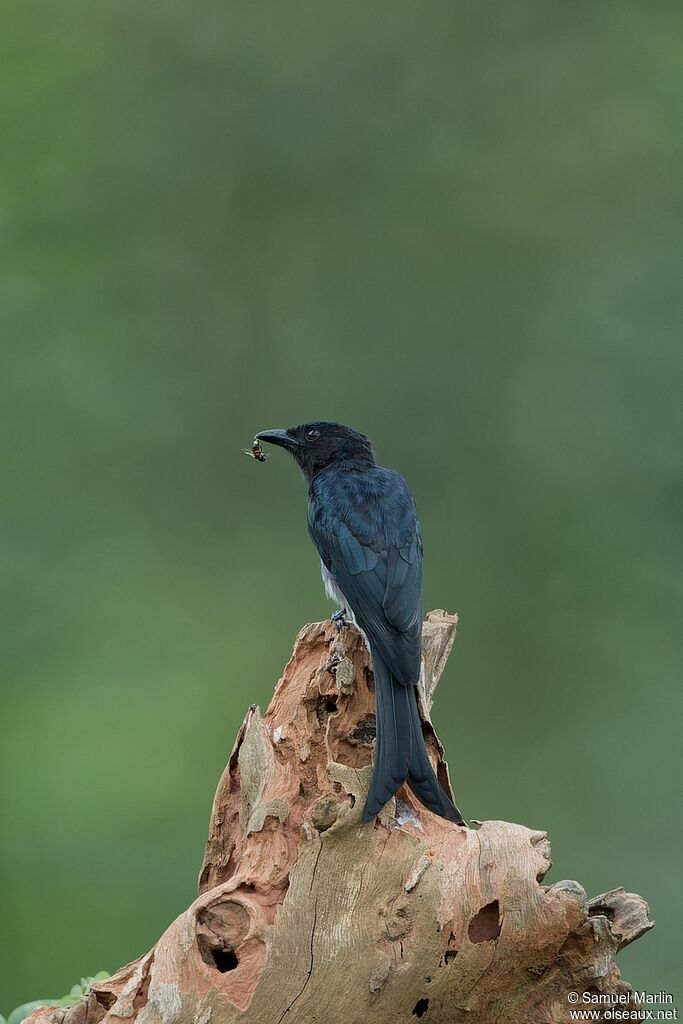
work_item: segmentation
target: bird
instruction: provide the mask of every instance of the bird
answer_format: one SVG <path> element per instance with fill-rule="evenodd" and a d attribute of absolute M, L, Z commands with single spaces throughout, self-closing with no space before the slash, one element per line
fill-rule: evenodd
<path fill-rule="evenodd" d="M 423 610 L 422 583 L 422 536 L 413 495 L 402 475 L 377 463 L 372 442 L 366 435 L 346 425 L 329 421 L 316 421 L 285 429 L 268 429 L 257 433 L 254 440 L 278 446 L 291 454 L 308 484 L 308 532 L 320 556 L 322 577 L 327 595 L 340 604 L 340 611 L 331 617 L 341 628 L 348 618 L 359 629 L 370 652 L 374 679 L 376 732 L 373 773 L 362 816 L 364 822 L 372 821 L 405 782 L 418 800 L 433 813 L 458 824 L 464 824 L 461 813 L 439 783 L 428 756 L 418 710 L 417 687 L 420 678 Z"/>

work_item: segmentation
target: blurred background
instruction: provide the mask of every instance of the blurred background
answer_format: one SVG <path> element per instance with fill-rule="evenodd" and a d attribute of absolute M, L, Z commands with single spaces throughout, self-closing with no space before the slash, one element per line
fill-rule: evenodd
<path fill-rule="evenodd" d="M 9 0 L 0 46 L 2 64 L 0 176 L 3 470 L 2 491 L 2 955 L 0 1011 L 28 999 L 63 994 L 76 979 L 138 957 L 194 897 L 214 789 L 249 702 L 266 705 L 301 625 L 331 614 L 306 530 L 304 484 L 284 452 L 262 467 L 240 454 L 256 431 L 322 417 L 346 421 L 373 436 L 380 460 L 404 473 L 416 494 L 425 536 L 425 605 L 459 612 L 461 629 L 434 708 L 460 805 L 469 817 L 506 819 L 549 830 L 555 858 L 549 881 L 576 877 L 592 895 L 620 884 L 647 897 L 658 928 L 620 955 L 621 971 L 639 988 L 675 991 L 680 954 L 680 755 L 681 227 L 680 4 L 595 2 L 281 4 Z"/>

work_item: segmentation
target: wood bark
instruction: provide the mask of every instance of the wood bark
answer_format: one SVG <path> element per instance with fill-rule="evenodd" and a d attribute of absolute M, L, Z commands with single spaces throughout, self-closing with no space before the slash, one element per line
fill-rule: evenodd
<path fill-rule="evenodd" d="M 197 900 L 170 925 L 151 951 L 94 987 L 87 1000 L 67 1010 L 43 1007 L 32 1014 L 30 1024 L 395 1024 L 420 1020 L 425 1024 L 538 1024 L 569 1021 L 569 992 L 633 995 L 614 962 L 617 952 L 652 927 L 644 899 L 618 888 L 590 900 L 577 881 L 542 882 L 552 862 L 545 832 L 502 821 L 487 821 L 474 828 L 458 827 L 429 813 L 403 788 L 374 824 L 362 825 L 361 812 L 370 777 L 374 734 L 374 699 L 371 666 L 359 632 L 326 622 L 307 625 L 297 637 L 294 651 L 265 714 L 252 705 L 243 723 L 215 795 Z M 450 791 L 447 763 L 429 717 L 433 693 L 454 641 L 457 617 L 435 610 L 425 620 L 420 701 L 426 742 L 441 782 Z"/>

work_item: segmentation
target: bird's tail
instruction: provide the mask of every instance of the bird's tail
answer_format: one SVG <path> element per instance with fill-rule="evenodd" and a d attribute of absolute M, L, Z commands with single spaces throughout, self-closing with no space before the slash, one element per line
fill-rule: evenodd
<path fill-rule="evenodd" d="M 376 711 L 376 739 L 374 769 L 369 792 L 363 812 L 363 821 L 370 821 L 395 794 L 402 784 L 406 782 L 419 801 L 432 812 L 459 824 L 463 823 L 462 815 L 443 790 L 430 763 L 422 731 L 417 702 L 416 685 L 404 685 L 395 678 L 382 660 L 373 653 Z"/>

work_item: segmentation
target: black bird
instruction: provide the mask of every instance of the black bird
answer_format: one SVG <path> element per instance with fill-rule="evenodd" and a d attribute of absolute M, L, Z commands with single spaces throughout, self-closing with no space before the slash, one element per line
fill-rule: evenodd
<path fill-rule="evenodd" d="M 404 781 L 427 809 L 453 822 L 464 823 L 461 814 L 440 786 L 428 757 L 418 711 L 416 686 L 421 671 L 422 591 L 422 540 L 414 499 L 404 479 L 395 472 L 377 465 L 369 437 L 339 423 L 321 421 L 286 429 L 266 430 L 257 434 L 255 439 L 283 447 L 294 457 L 308 484 L 308 530 L 321 558 L 323 579 L 327 595 L 338 601 L 343 611 L 332 618 L 340 619 L 345 611 L 363 633 L 371 653 L 375 685 L 376 713 L 376 742 L 373 776 L 362 819 L 369 822 L 395 794 Z"/>

